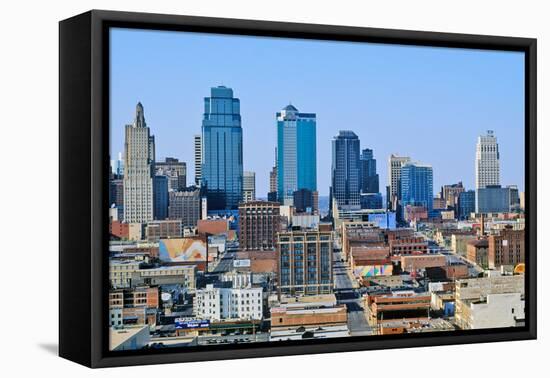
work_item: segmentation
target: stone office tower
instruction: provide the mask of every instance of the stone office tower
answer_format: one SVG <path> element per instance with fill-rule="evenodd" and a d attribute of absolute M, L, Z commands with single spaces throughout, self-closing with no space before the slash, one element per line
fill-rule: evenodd
<path fill-rule="evenodd" d="M 490 186 L 500 185 L 500 173 L 499 152 L 497 140 L 492 130 L 488 130 L 486 135 L 482 135 L 478 137 L 476 149 L 475 172 L 475 180 L 476 189 L 481 189 Z"/>
<path fill-rule="evenodd" d="M 125 126 L 125 149 L 124 154 L 125 172 L 123 184 L 124 188 L 124 221 L 128 223 L 141 223 L 152 221 L 154 216 L 153 187 L 154 163 L 155 159 L 154 136 L 150 135 L 150 129 L 147 127 L 144 116 L 144 110 L 142 104 L 138 103 L 136 107 L 136 111 L 134 123 Z"/>

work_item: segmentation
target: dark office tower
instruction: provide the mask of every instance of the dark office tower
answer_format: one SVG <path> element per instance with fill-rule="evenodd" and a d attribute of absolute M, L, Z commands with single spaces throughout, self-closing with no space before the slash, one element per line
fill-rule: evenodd
<path fill-rule="evenodd" d="M 268 201 L 273 201 L 271 200 L 277 201 L 277 186 L 278 188 L 277 181 L 277 148 L 275 148 L 275 162 L 273 167 L 269 174 L 269 184 Z"/>
<path fill-rule="evenodd" d="M 441 189 L 440 197 L 444 200 L 446 208 L 455 208 L 458 202 L 459 194 L 465 191 L 465 189 L 461 181 L 456 184 L 444 185 Z"/>
<path fill-rule="evenodd" d="M 373 156 L 373 149 L 363 149 L 360 159 L 361 173 L 361 193 L 379 193 L 379 175 L 377 174 L 376 161 Z"/>
<path fill-rule="evenodd" d="M 166 176 L 168 179 L 168 189 L 173 191 L 182 190 L 186 188 L 187 167 L 185 162 L 180 162 L 178 158 L 168 157 L 162 162 L 156 162 L 155 165 L 156 174 Z"/>
<path fill-rule="evenodd" d="M 475 213 L 475 202 L 476 204 L 475 196 L 476 194 L 474 190 L 463 191 L 463 192 L 459 193 L 458 202 L 458 215 L 460 219 L 468 219 L 471 213 Z"/>
<path fill-rule="evenodd" d="M 233 89 L 222 86 L 211 88 L 211 96 L 204 99 L 205 106 L 202 125 L 202 160 L 201 181 L 206 188 L 209 210 L 236 210 L 243 194 L 243 165 L 242 132 L 239 99 L 233 97 Z"/>
<path fill-rule="evenodd" d="M 121 220 L 123 219 L 124 196 L 123 179 L 110 179 L 109 202 L 109 206 L 113 206 L 117 208 L 118 212 L 118 219 Z"/>
<path fill-rule="evenodd" d="M 201 219 L 201 202 L 200 189 L 196 187 L 188 187 L 181 191 L 173 191 L 169 193 L 169 206 L 168 215 L 169 219 L 180 220 L 181 218 L 183 227 L 196 227 L 199 219 Z"/>
<path fill-rule="evenodd" d="M 340 131 L 338 136 L 334 137 L 332 144 L 332 175 L 331 200 L 335 201 L 339 209 L 356 209 L 360 208 L 360 161 L 359 157 L 360 147 L 360 141 L 356 134 L 352 131 Z"/>
<path fill-rule="evenodd" d="M 383 209 L 383 202 L 382 195 L 379 193 L 362 193 L 360 196 L 361 209 Z"/>
<path fill-rule="evenodd" d="M 308 212 L 313 213 L 315 209 L 314 204 L 314 196 L 313 192 L 307 189 L 301 189 L 294 192 L 293 197 L 294 208 L 297 213 L 304 213 Z"/>
<path fill-rule="evenodd" d="M 239 248 L 242 250 L 275 250 L 277 232 L 279 232 L 281 227 L 280 204 L 276 202 L 256 201 L 252 201 L 239 204 Z"/>
<path fill-rule="evenodd" d="M 517 185 L 508 185 L 507 188 L 509 189 L 510 193 L 510 207 L 511 211 L 519 211 L 520 209 L 520 198 L 519 191 Z"/>
<path fill-rule="evenodd" d="M 153 208 L 155 220 L 165 220 L 168 216 L 168 194 L 169 180 L 167 176 L 161 175 L 155 175 L 153 181 L 153 196 L 154 208 Z"/>

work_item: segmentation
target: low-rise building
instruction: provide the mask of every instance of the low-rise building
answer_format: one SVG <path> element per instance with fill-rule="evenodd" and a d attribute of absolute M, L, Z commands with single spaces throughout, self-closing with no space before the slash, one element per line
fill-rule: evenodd
<path fill-rule="evenodd" d="M 264 301 L 262 288 L 253 287 L 241 288 L 219 288 L 209 283 L 205 289 L 197 289 L 194 304 L 194 313 L 198 318 L 218 321 L 224 319 L 247 319 L 260 320 L 263 316 L 263 307 Z"/>
<path fill-rule="evenodd" d="M 488 238 L 488 268 L 493 269 L 498 268 L 503 265 L 516 265 L 525 262 L 525 230 L 514 230 L 512 225 L 501 230 L 498 235 L 490 235 Z"/>
<path fill-rule="evenodd" d="M 392 256 L 399 255 L 422 254 L 426 254 L 428 251 L 428 242 L 421 236 L 405 236 L 401 237 L 398 237 L 394 239 L 388 240 L 389 245 L 390 249 L 390 253 Z"/>
<path fill-rule="evenodd" d="M 420 321 L 429 319 L 429 313 L 431 297 L 428 293 L 422 294 L 417 293 L 411 290 L 404 291 L 395 291 L 388 293 L 381 293 L 370 294 L 365 297 L 365 310 L 367 319 L 369 324 L 374 327 L 382 326 L 385 323 L 390 323 L 397 320 Z"/>
<path fill-rule="evenodd" d="M 447 261 L 445 256 L 441 254 L 419 254 L 417 255 L 402 255 L 400 258 L 401 270 L 408 272 L 412 272 L 423 269 L 435 267 L 442 267 L 446 265 Z"/>
<path fill-rule="evenodd" d="M 487 277 L 467 279 L 456 281 L 455 296 L 455 321 L 458 327 L 465 329 L 511 327 L 520 324 L 525 319 L 524 304 L 525 277 L 521 275 L 503 275 L 495 274 Z"/>
<path fill-rule="evenodd" d="M 352 247 L 350 255 L 350 264 L 355 277 L 361 281 L 370 279 L 370 278 L 378 276 L 391 276 L 393 272 L 393 265 L 389 257 L 389 248 L 380 246 L 363 246 L 361 247 Z"/>
<path fill-rule="evenodd" d="M 468 261 L 481 267 L 487 270 L 488 266 L 488 248 L 489 244 L 487 238 L 478 239 L 469 241 L 467 245 L 467 252 L 466 257 Z"/>
<path fill-rule="evenodd" d="M 159 241 L 160 239 L 177 238 L 182 237 L 183 231 L 182 221 L 179 219 L 175 220 L 170 220 L 152 221 L 147 224 L 145 228 L 145 234 L 148 241 Z"/>
<path fill-rule="evenodd" d="M 279 305 L 271 309 L 271 328 L 270 341 L 289 340 L 293 340 L 311 338 L 319 338 L 342 337 L 349 336 L 349 330 L 347 324 L 347 310 L 345 305 L 337 305 L 336 297 L 332 294 L 327 295 L 323 295 L 300 297 L 283 297 Z"/>
<path fill-rule="evenodd" d="M 127 223 L 119 221 L 114 220 L 109 223 L 109 230 L 110 234 L 118 238 L 123 240 L 127 240 L 138 241 L 142 239 L 142 223 Z"/>
<path fill-rule="evenodd" d="M 139 276 L 140 262 L 132 261 L 110 261 L 109 268 L 109 276 L 110 284 L 112 288 L 126 288 L 130 287 L 135 284 L 139 280 Z"/>
<path fill-rule="evenodd" d="M 130 324 L 135 325 L 152 325 L 156 324 L 156 317 L 160 302 L 159 287 L 139 286 L 134 288 L 122 289 L 114 289 L 109 292 L 109 312 L 110 326 L 114 327 L 118 327 Z"/>
<path fill-rule="evenodd" d="M 196 287 L 196 278 L 197 266 L 193 265 L 186 265 L 184 266 L 165 266 L 149 269 L 141 269 L 138 271 L 139 275 L 139 283 L 147 285 L 180 285 L 190 290 L 194 290 Z"/>
<path fill-rule="evenodd" d="M 150 341 L 150 332 L 148 326 L 132 326 L 134 327 L 114 328 L 110 328 L 109 333 L 109 350 L 114 351 L 135 350 L 144 348 Z"/>
<path fill-rule="evenodd" d="M 472 232 L 470 233 L 453 233 L 451 236 L 451 250 L 456 254 L 462 256 L 466 256 L 467 252 L 467 243 L 472 240 L 474 240 L 478 237 Z"/>

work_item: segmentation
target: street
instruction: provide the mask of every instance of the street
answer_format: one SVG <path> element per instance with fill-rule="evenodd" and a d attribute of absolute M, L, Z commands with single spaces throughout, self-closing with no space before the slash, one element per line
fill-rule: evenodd
<path fill-rule="evenodd" d="M 353 276 L 351 276 L 351 270 L 343 260 L 343 256 L 341 251 L 335 251 L 333 254 L 333 260 L 334 290 L 338 303 L 347 305 L 348 316 L 348 326 L 351 336 L 364 336 L 374 334 L 373 329 L 367 324 L 363 307 L 363 301 L 358 289 L 358 284 Z"/>

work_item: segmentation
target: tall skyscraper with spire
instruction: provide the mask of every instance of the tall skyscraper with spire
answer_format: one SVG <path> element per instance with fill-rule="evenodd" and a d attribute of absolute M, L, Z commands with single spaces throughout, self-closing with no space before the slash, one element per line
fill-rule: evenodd
<path fill-rule="evenodd" d="M 277 124 L 277 196 L 279 201 L 285 205 L 293 205 L 293 194 L 300 189 L 307 189 L 313 192 L 317 190 L 316 171 L 316 113 L 300 113 L 297 108 L 292 105 L 288 105 L 279 112 L 276 113 Z"/>
<path fill-rule="evenodd" d="M 499 152 L 497 140 L 492 130 L 488 130 L 486 135 L 482 135 L 478 137 L 476 149 L 475 170 L 475 185 L 476 189 L 482 189 L 491 186 L 500 185 L 500 171 Z"/>
<path fill-rule="evenodd" d="M 154 215 L 153 190 L 154 160 L 155 162 L 155 147 L 154 136 L 150 135 L 150 130 L 145 121 L 143 105 L 139 102 L 136 106 L 135 118 L 133 124 L 125 125 L 125 149 L 124 153 L 125 171 L 123 183 L 124 199 L 124 221 L 130 223 L 143 223 L 153 220 Z"/>
<path fill-rule="evenodd" d="M 243 197 L 243 148 L 241 120 L 239 99 L 233 97 L 233 90 L 224 86 L 211 87 L 211 96 L 204 99 L 204 111 L 202 125 L 202 159 L 201 184 L 206 187 L 209 210 L 236 210 Z"/>
<path fill-rule="evenodd" d="M 331 210 L 335 201 L 339 209 L 356 209 L 360 207 L 360 192 L 361 188 L 360 175 L 360 141 L 357 135 L 352 131 L 340 131 L 339 135 L 335 136 L 332 142 L 332 179 L 330 195 L 331 195 Z"/>

